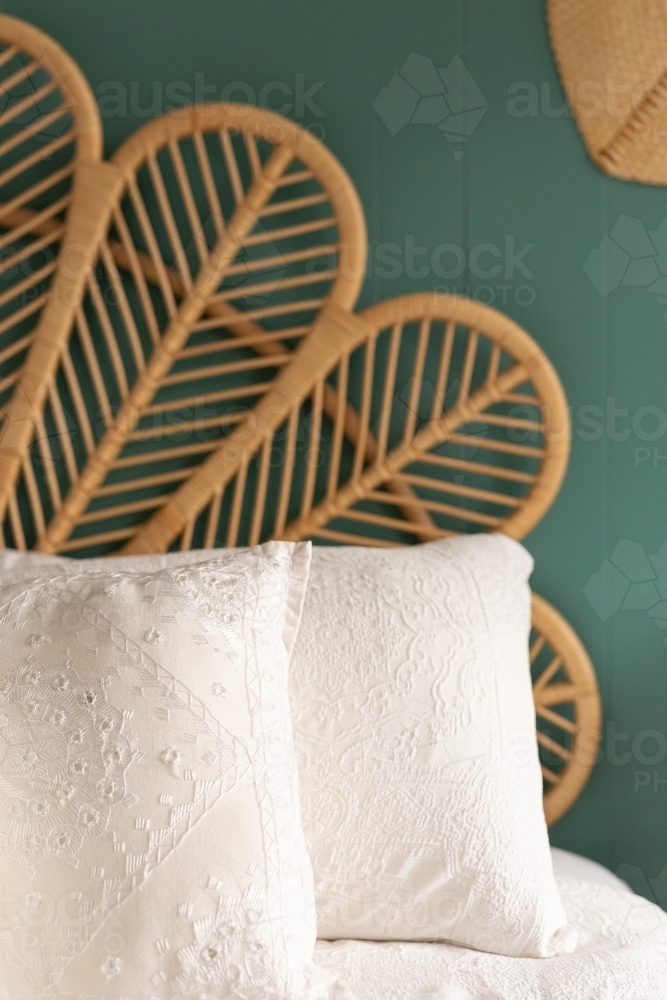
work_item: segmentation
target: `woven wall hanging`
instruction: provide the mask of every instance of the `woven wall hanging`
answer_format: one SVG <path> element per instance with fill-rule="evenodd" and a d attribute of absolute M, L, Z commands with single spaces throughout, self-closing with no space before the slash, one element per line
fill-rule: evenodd
<path fill-rule="evenodd" d="M 551 41 L 564 89 L 574 117 L 591 158 L 600 169 L 618 178 L 652 184 L 667 184 L 667 3 L 663 0 L 546 0 Z"/>

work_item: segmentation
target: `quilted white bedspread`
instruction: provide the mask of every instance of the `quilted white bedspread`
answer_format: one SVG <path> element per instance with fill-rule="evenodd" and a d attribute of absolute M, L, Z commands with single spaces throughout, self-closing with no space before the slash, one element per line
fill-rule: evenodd
<path fill-rule="evenodd" d="M 568 878 L 557 880 L 569 921 L 579 929 L 579 946 L 573 954 L 551 959 L 507 958 L 443 944 L 379 943 L 364 941 L 318 942 L 316 956 L 319 966 L 338 978 L 342 986 L 331 987 L 331 1000 L 667 1000 L 667 913 L 648 901 L 614 885 L 595 884 Z"/>

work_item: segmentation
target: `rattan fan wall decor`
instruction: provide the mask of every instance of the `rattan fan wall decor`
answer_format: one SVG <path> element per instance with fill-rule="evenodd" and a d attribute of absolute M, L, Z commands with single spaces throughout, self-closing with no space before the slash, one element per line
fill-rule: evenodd
<path fill-rule="evenodd" d="M 564 89 L 577 124 L 593 162 L 602 170 L 619 178 L 653 184 L 667 184 L 667 4 L 662 0 L 546 0 L 551 40 Z"/>
<path fill-rule="evenodd" d="M 351 181 L 327 149 L 291 121 L 245 106 L 215 104 L 182 109 L 141 128 L 107 164 L 77 161 L 69 213 L 50 294 L 35 330 L 0 432 L 0 501 L 6 545 L 79 555 L 247 544 L 273 537 L 383 546 L 412 543 L 470 530 L 502 531 L 521 539 L 553 502 L 565 470 L 569 448 L 568 410 L 560 382 L 549 361 L 525 331 L 493 309 L 456 296 L 418 295 L 391 300 L 356 315 L 352 312 L 363 276 L 366 247 L 363 213 Z M 575 634 L 553 608 L 535 597 L 531 653 L 547 816 L 552 823 L 573 803 L 592 769 L 599 737 L 600 709 L 593 668 Z"/>

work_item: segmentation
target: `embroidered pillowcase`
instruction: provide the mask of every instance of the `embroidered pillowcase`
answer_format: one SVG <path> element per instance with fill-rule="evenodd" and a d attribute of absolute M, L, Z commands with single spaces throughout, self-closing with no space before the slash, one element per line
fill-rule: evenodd
<path fill-rule="evenodd" d="M 311 963 L 315 934 L 312 876 L 299 821 L 299 801 L 286 691 L 287 667 L 299 620 L 311 553 L 309 544 L 273 543 L 250 550 L 209 553 L 209 560 L 148 573 L 140 560 L 61 565 L 61 560 L 15 558 L 13 572 L 5 565 L 0 585 L 0 873 L 3 891 L 0 939 L 0 995 L 13 999 L 39 996 L 92 997 L 321 997 Z"/>
<path fill-rule="evenodd" d="M 549 956 L 574 949 L 576 935 L 569 931 L 553 875 L 543 808 L 528 655 L 531 556 L 519 545 L 503 536 L 477 535 L 393 550 L 358 548 L 315 548 L 300 630 L 290 669 L 290 685 L 305 834 L 314 869 L 319 937 L 418 940 L 444 939 L 477 949 L 517 956 Z"/>

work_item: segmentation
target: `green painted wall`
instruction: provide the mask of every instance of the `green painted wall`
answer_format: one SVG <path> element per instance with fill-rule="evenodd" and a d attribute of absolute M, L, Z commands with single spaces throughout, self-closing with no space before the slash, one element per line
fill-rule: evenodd
<path fill-rule="evenodd" d="M 543 8 L 536 0 L 384 0 L 314 0 L 223 2 L 217 0 L 1 0 L 0 9 L 33 22 L 59 40 L 81 65 L 98 97 L 107 97 L 103 110 L 108 153 L 149 117 L 186 98 L 266 100 L 322 136 L 352 175 L 367 213 L 372 256 L 361 304 L 402 293 L 435 288 L 466 291 L 500 307 L 525 326 L 547 352 L 561 375 L 572 409 L 575 435 L 569 473 L 557 503 L 526 542 L 537 561 L 533 585 L 567 615 L 589 648 L 599 674 L 608 734 L 595 775 L 580 801 L 553 831 L 554 843 L 598 859 L 631 880 L 637 889 L 667 907 L 667 654 L 662 624 L 667 624 L 667 558 L 650 560 L 666 542 L 667 430 L 667 302 L 658 280 L 667 267 L 667 238 L 659 228 L 667 215 L 667 191 L 607 179 L 591 165 L 564 104 L 547 40 Z M 458 55 L 483 95 L 476 103 L 486 109 L 466 143 L 452 144 L 436 124 L 403 124 L 398 92 L 388 95 L 381 119 L 372 104 L 412 52 L 445 70 Z M 464 256 L 468 267 L 457 277 L 450 276 Z"/>

